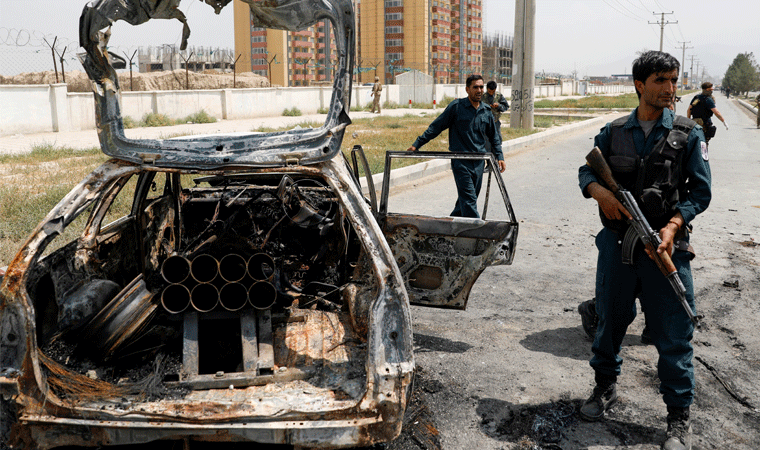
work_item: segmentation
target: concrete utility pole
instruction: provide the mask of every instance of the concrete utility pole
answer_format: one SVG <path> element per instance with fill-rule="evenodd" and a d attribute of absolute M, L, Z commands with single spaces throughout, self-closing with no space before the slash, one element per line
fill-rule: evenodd
<path fill-rule="evenodd" d="M 691 61 L 690 69 L 691 77 L 690 83 L 693 87 L 694 83 L 692 81 L 695 79 L 693 69 L 694 59 L 694 55 L 690 55 Z"/>
<path fill-rule="evenodd" d="M 697 76 L 699 73 L 699 69 L 700 61 L 696 60 L 697 68 L 695 74 L 695 81 L 697 82 L 697 86 L 701 84 L 701 79 Z"/>
<path fill-rule="evenodd" d="M 670 13 L 661 12 L 661 21 L 657 22 L 649 22 L 649 24 L 659 24 L 661 28 L 660 43 L 659 51 L 662 52 L 663 50 L 663 42 L 664 30 L 664 26 L 670 24 L 676 24 L 679 22 L 665 22 L 664 15 L 667 14 L 673 14 L 672 10 Z M 653 12 L 654 15 L 658 14 L 659 13 Z"/>
<path fill-rule="evenodd" d="M 534 102 L 534 83 L 535 77 L 534 62 L 535 40 L 535 22 L 536 0 L 516 0 L 515 29 L 513 44 L 513 74 L 510 125 L 513 128 L 533 129 L 534 124 L 533 106 Z"/>
<path fill-rule="evenodd" d="M 690 49 L 694 47 L 688 47 L 685 45 L 691 41 L 679 41 L 682 45 L 682 50 L 683 50 L 682 54 L 681 67 L 681 83 L 682 89 L 685 89 L 686 81 L 686 77 L 684 74 L 685 70 L 685 50 L 688 48 Z"/>

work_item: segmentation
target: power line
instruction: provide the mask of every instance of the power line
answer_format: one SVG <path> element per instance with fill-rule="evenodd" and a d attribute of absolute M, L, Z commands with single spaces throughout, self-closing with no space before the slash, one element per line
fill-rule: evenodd
<path fill-rule="evenodd" d="M 637 20 L 637 18 L 633 17 L 632 17 L 624 12 L 616 8 L 605 0 L 602 0 L 606 5 L 613 9 L 617 12 L 626 17 L 630 19 Z"/>
<path fill-rule="evenodd" d="M 617 4 L 626 11 L 634 16 L 638 19 L 640 20 L 644 20 L 644 18 L 637 15 L 632 11 L 628 9 L 625 5 L 622 4 L 620 0 L 614 0 L 616 3 Z"/>

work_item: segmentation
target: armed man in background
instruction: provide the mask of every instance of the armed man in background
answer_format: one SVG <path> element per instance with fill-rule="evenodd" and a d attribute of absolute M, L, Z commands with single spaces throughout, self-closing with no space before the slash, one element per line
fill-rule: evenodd
<path fill-rule="evenodd" d="M 713 84 L 709 82 L 705 82 L 701 84 L 702 93 L 694 96 L 688 108 L 686 117 L 691 118 L 703 128 L 707 143 L 716 134 L 716 128 L 712 123 L 711 117 L 714 115 L 722 121 L 727 131 L 729 128 L 723 117 L 716 107 L 715 101 L 712 95 L 714 90 Z"/>
<path fill-rule="evenodd" d="M 496 92 L 497 84 L 494 80 L 487 82 L 486 89 L 486 93 L 483 94 L 482 101 L 490 107 L 499 132 L 500 133 L 501 124 L 500 119 L 501 114 L 505 112 L 509 109 L 509 104 L 503 94 Z"/>
<path fill-rule="evenodd" d="M 599 250 L 596 280 L 596 311 L 599 321 L 592 348 L 594 355 L 590 363 L 595 372 L 596 388 L 580 409 L 581 418 L 592 421 L 600 420 L 617 399 L 616 383 L 622 367 L 621 347 L 627 328 L 636 316 L 635 300 L 638 293 L 652 340 L 659 353 L 658 369 L 660 392 L 667 407 L 667 437 L 661 448 L 668 450 L 691 449 L 690 408 L 694 395 L 693 349 L 691 343 L 694 325 L 669 280 L 663 275 L 654 259 L 655 255 L 641 246 L 634 247 L 629 264 L 624 263 L 621 245 L 631 215 L 610 190 L 605 187 L 589 165 L 579 168 L 579 184 L 584 196 L 597 201 L 604 227 L 596 237 L 596 245 Z M 661 242 L 654 252 L 671 254 L 674 270 L 683 285 L 685 302 L 693 312 L 694 300 L 688 227 L 695 216 L 706 209 L 711 199 L 711 182 L 707 147 L 702 129 L 692 121 L 676 115 L 669 108 L 676 90 L 680 65 L 677 59 L 666 53 L 648 50 L 633 62 L 632 72 L 640 104 L 630 115 L 607 124 L 595 138 L 595 143 L 620 186 L 630 191 L 651 227 L 659 232 Z"/>
<path fill-rule="evenodd" d="M 379 115 L 381 111 L 381 104 L 380 106 L 382 88 L 382 84 L 378 76 L 375 76 L 375 82 L 372 88 L 371 96 L 373 97 L 373 103 L 371 111 L 373 114 L 376 110 Z"/>

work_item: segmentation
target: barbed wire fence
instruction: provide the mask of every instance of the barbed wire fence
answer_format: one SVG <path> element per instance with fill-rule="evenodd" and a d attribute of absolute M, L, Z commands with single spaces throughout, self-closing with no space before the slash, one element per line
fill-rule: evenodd
<path fill-rule="evenodd" d="M 84 70 L 77 54 L 83 51 L 77 40 L 33 30 L 0 27 L 0 77 L 11 77 L 25 73 L 27 82 L 47 83 L 45 75 L 51 78 L 54 72 L 56 82 L 66 82 L 65 74 L 75 71 L 83 72 Z M 175 80 L 173 89 L 193 89 L 188 79 L 188 72 L 203 72 L 207 70 L 234 74 L 230 88 L 235 86 L 234 75 L 247 70 L 241 68 L 250 67 L 250 62 L 238 61 L 239 57 L 230 49 L 203 47 L 189 47 L 182 52 L 176 45 L 166 45 L 139 47 L 108 46 L 108 51 L 113 55 L 125 61 L 126 67 L 116 71 L 129 74 L 126 85 L 121 88 L 132 90 L 132 73 L 157 72 L 169 72 Z M 236 63 L 241 69 L 235 70 Z"/>
<path fill-rule="evenodd" d="M 0 27 L 0 76 L 11 76 L 23 73 L 59 70 L 63 73 L 73 70 L 83 70 L 81 64 L 76 55 L 80 48 L 77 40 L 62 36 L 57 36 L 33 30 Z"/>

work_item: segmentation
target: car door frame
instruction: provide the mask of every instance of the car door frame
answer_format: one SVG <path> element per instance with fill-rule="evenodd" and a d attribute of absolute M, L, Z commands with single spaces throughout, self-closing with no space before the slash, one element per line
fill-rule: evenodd
<path fill-rule="evenodd" d="M 378 216 L 378 220 L 388 242 L 392 249 L 406 286 L 411 304 L 439 308 L 466 309 L 470 291 L 476 280 L 485 268 L 492 265 L 511 264 L 513 260 L 519 226 L 495 157 L 490 153 L 474 153 L 387 151 Z M 410 214 L 388 213 L 392 159 L 406 158 L 483 160 L 490 171 L 487 183 L 483 218 L 438 217 Z M 495 180 L 506 209 L 508 220 L 486 220 L 487 208 L 489 202 L 491 177 Z"/>

